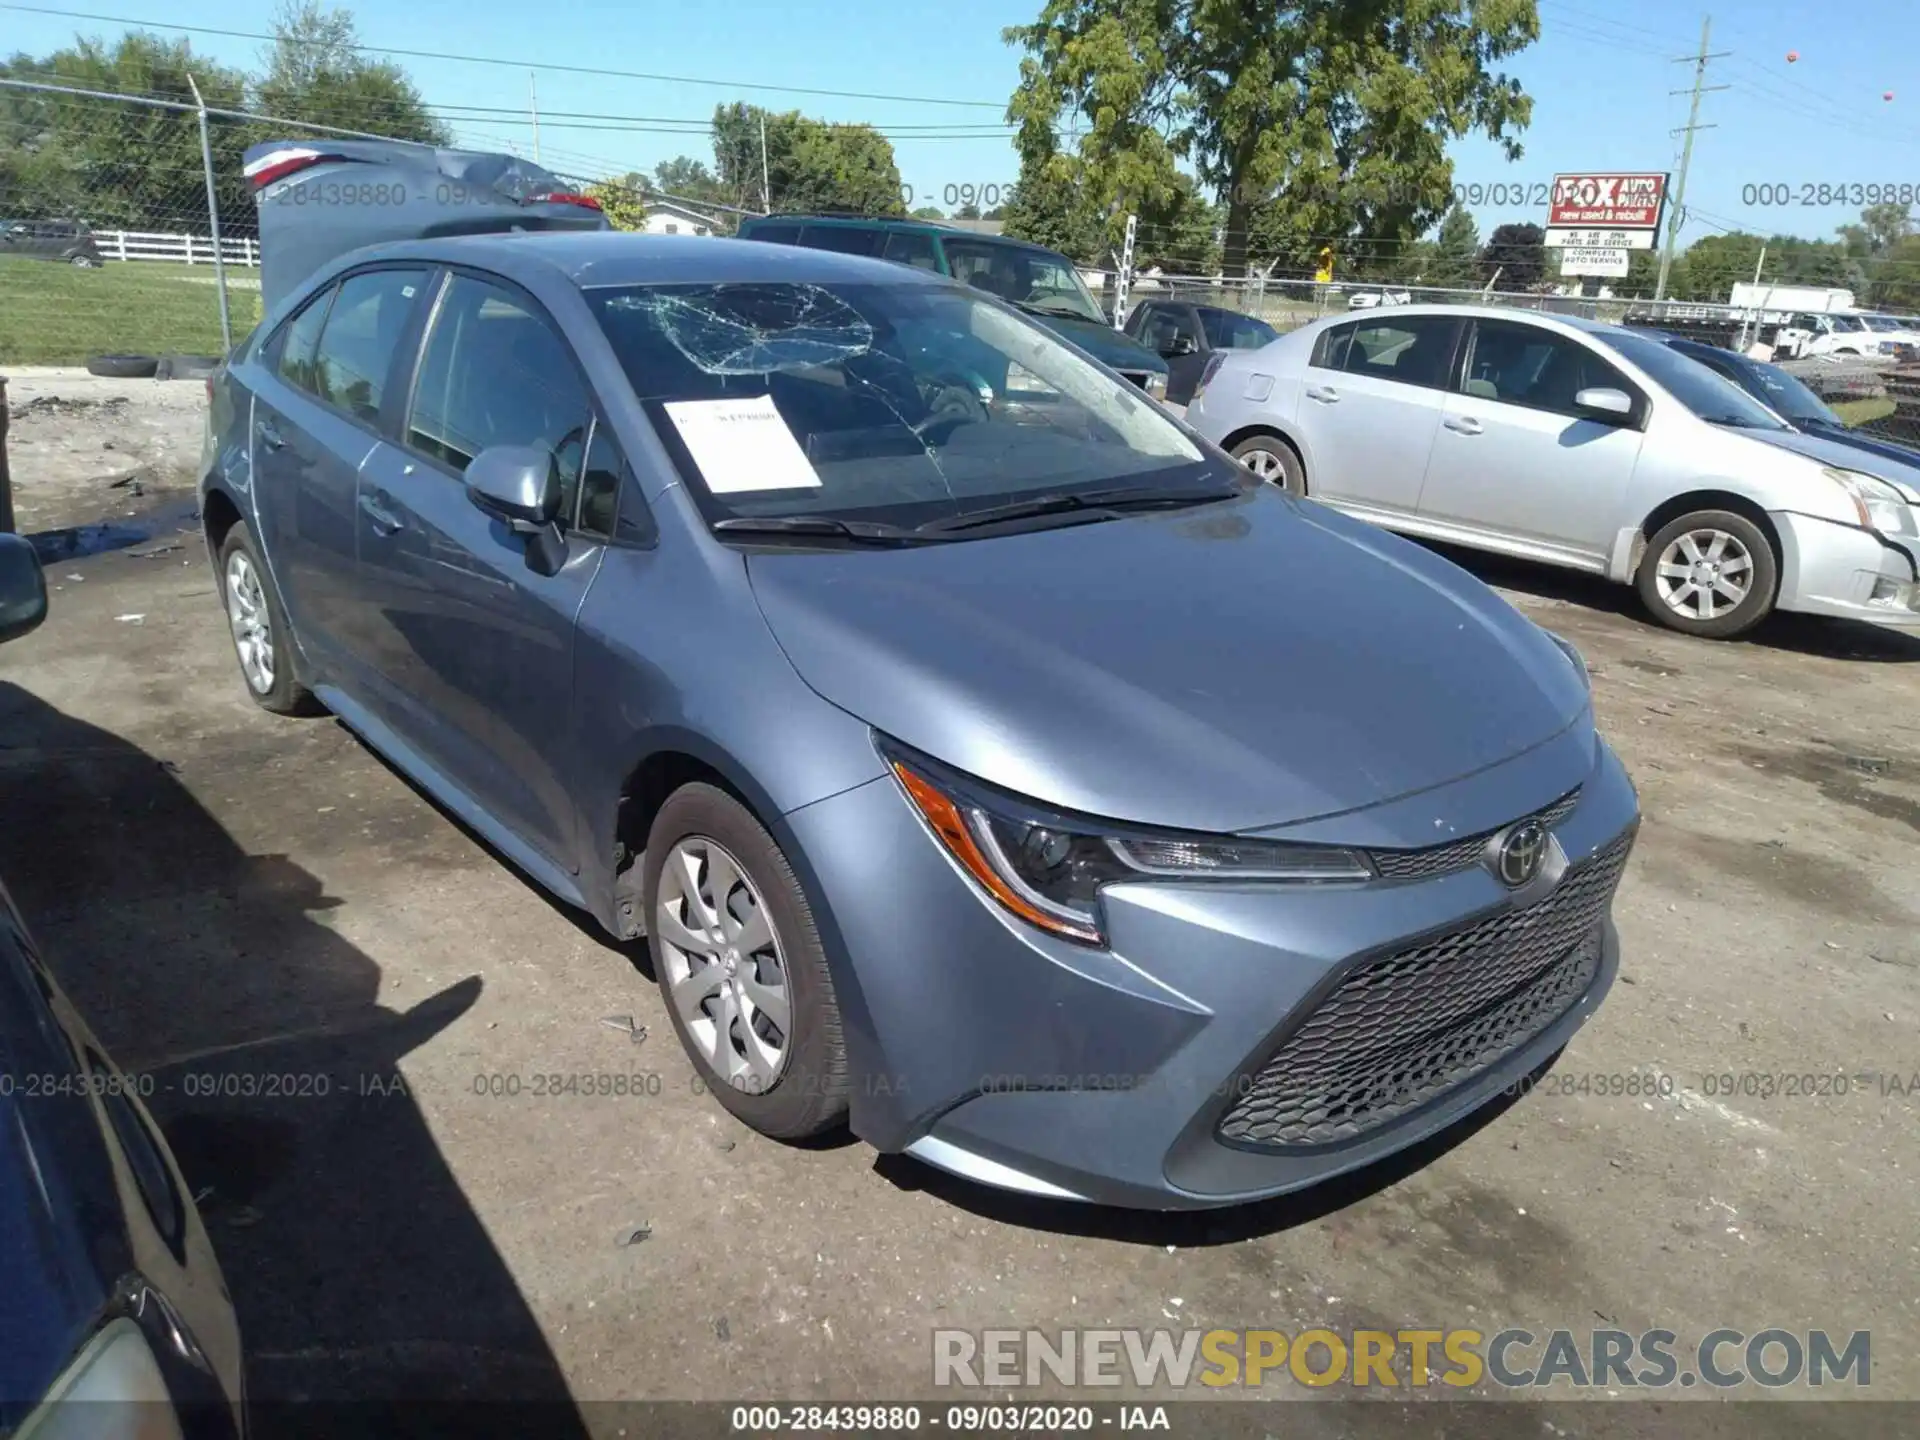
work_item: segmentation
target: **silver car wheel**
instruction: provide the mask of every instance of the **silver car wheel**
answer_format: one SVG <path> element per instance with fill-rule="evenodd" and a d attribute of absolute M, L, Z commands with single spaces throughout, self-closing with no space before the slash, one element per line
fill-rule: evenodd
<path fill-rule="evenodd" d="M 1279 456 L 1271 451 L 1260 448 L 1246 451 L 1240 458 L 1240 464 L 1264 481 L 1285 485 L 1284 467 Z"/>
<path fill-rule="evenodd" d="M 723 1082 L 751 1093 L 767 1093 L 783 1074 L 791 1049 L 791 1007 L 787 962 L 760 892 L 733 856 L 711 839 L 690 835 L 672 847 L 660 873 L 653 929 L 672 999 L 691 1039 Z"/>
<path fill-rule="evenodd" d="M 256 694 L 267 695 L 273 688 L 275 680 L 275 651 L 271 620 L 259 577 L 248 555 L 237 548 L 228 560 L 225 573 L 225 584 L 230 625 L 243 673 L 250 687 Z"/>
<path fill-rule="evenodd" d="M 1739 538 L 1723 530 L 1706 528 L 1683 533 L 1672 541 L 1660 555 L 1656 572 L 1656 587 L 1663 602 L 1676 613 L 1690 620 L 1710 620 L 1726 615 L 1748 601 L 1754 582 L 1753 558 Z"/>

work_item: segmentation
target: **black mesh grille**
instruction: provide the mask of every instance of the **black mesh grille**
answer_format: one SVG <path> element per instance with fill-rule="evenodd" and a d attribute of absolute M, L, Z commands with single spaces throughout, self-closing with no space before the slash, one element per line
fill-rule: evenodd
<path fill-rule="evenodd" d="M 1381 877 L 1396 879 L 1430 878 L 1469 869 L 1478 863 L 1488 839 L 1498 830 L 1417 850 L 1368 852 Z M 1576 789 L 1544 809 L 1512 823 L 1527 819 L 1536 820 L 1550 831 L 1568 816 L 1578 803 L 1580 791 Z"/>
<path fill-rule="evenodd" d="M 1363 961 L 1347 974 L 1252 1079 L 1216 1128 L 1223 1140 L 1263 1147 L 1318 1146 L 1351 1140 L 1407 1114 L 1483 1071 L 1542 1032 L 1590 986 L 1600 963 L 1602 922 L 1634 838 L 1630 832 L 1567 873 L 1552 893 L 1535 904 L 1492 916 L 1408 949 Z"/>

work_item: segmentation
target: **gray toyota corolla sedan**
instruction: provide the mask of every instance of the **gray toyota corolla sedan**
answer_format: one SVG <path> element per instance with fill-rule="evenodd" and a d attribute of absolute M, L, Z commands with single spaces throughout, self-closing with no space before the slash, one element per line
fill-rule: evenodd
<path fill-rule="evenodd" d="M 1639 818 L 1632 784 L 1595 729 L 1581 659 L 1471 577 L 1424 549 L 1258 482 L 1113 373 L 983 292 L 875 260 L 744 242 L 579 232 L 394 243 L 337 259 L 281 301 L 214 383 L 203 512 L 246 685 L 269 710 L 329 709 L 533 878 L 620 937 L 647 935 L 665 1007 L 698 1072 L 730 1111 L 769 1136 L 793 1140 L 846 1122 L 871 1145 L 1016 1191 L 1158 1208 L 1216 1206 L 1301 1187 L 1404 1147 L 1485 1103 L 1548 1060 L 1598 1005 L 1618 966 L 1610 906 Z"/>

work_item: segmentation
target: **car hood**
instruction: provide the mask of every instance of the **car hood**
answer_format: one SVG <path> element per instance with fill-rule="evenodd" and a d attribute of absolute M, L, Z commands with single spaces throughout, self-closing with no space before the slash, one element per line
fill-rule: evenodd
<path fill-rule="evenodd" d="M 897 551 L 762 551 L 749 555 L 750 581 L 771 629 L 802 677 L 823 697 L 893 737 L 956 768 L 1059 808 L 1144 824 L 1216 832 L 1262 829 L 1345 812 L 1445 784 L 1523 754 L 1590 718 L 1585 685 L 1550 638 L 1477 580 L 1427 550 L 1334 513 L 1263 489 L 1205 508 Z"/>
<path fill-rule="evenodd" d="M 1110 368 L 1122 371 L 1167 373 L 1169 367 L 1161 357 L 1121 332 L 1107 325 L 1026 309 L 1022 313 L 1079 347 Z"/>
<path fill-rule="evenodd" d="M 1891 445 L 1858 442 L 1851 437 L 1841 438 L 1828 432 L 1816 433 L 1802 431 L 1780 432 L 1749 432 L 1752 437 L 1838 468 L 1854 470 L 1880 477 L 1904 490 L 1909 504 L 1920 502 L 1920 454 Z"/>

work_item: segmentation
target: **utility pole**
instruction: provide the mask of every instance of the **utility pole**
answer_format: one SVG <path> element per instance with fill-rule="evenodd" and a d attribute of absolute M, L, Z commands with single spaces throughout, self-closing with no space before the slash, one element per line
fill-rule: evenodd
<path fill-rule="evenodd" d="M 763 198 L 763 213 L 771 215 L 770 190 L 765 115 L 763 110 L 759 118 L 759 127 L 762 156 Z"/>
<path fill-rule="evenodd" d="M 1697 55 L 1677 58 L 1673 63 L 1692 63 L 1695 67 L 1688 124 L 1684 129 L 1685 140 L 1674 194 L 1671 201 L 1667 231 L 1658 273 L 1654 301 L 1664 298 L 1678 235 L 1683 221 L 1685 196 L 1695 133 L 1699 129 L 1717 127 L 1699 125 L 1698 118 L 1701 94 L 1730 87 L 1704 85 L 1708 61 L 1726 57 L 1733 52 L 1709 53 L 1711 15 L 1704 17 L 1699 51 Z M 1689 93 L 1685 91 L 1672 91 L 1674 95 Z"/>
<path fill-rule="evenodd" d="M 530 91 L 530 112 L 532 128 L 532 143 L 536 164 L 541 163 L 541 157 L 537 94 L 537 73 L 530 71 L 529 75 Z"/>
<path fill-rule="evenodd" d="M 1744 354 L 1748 348 L 1749 323 L 1753 323 L 1753 335 L 1757 341 L 1760 326 L 1765 324 L 1765 312 L 1756 305 L 1749 305 L 1743 313 L 1739 344 L 1740 351 Z M 1756 292 L 1761 281 L 1768 245 L 1763 242 L 1755 268 L 1753 283 Z"/>

